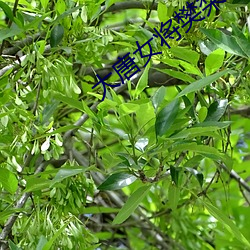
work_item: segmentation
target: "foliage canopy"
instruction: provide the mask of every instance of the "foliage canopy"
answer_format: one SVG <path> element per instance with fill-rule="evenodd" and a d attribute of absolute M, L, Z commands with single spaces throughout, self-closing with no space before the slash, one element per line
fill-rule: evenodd
<path fill-rule="evenodd" d="M 153 56 L 145 67 L 147 59 L 138 53 L 133 55 L 141 71 L 120 86 L 106 88 L 106 98 L 101 102 L 104 90 L 101 85 L 91 89 L 98 81 L 96 75 L 104 77 L 110 72 L 114 73 L 107 80 L 107 84 L 120 85 L 121 80 L 112 67 L 118 58 L 134 51 L 153 36 L 155 28 L 172 18 L 174 25 L 179 24 L 173 15 L 186 4 L 183 0 L 160 1 L 74 0 L 41 1 L 31 0 L 0 1 L 0 109 L 0 191 L 0 249 L 34 249 L 38 250 L 59 249 L 231 249 L 250 249 L 250 209 L 250 174 L 249 165 L 250 129 L 249 84 L 250 30 L 249 3 L 244 0 L 217 1 L 217 8 L 204 11 L 205 19 L 194 23 L 188 33 L 186 27 L 180 28 L 181 40 L 169 39 L 170 48 L 161 45 L 161 40 L 154 38 L 151 43 L 153 52 L 163 52 Z M 203 9 L 207 1 L 193 1 L 198 10 Z M 149 53 L 149 49 L 145 47 L 142 53 Z"/>

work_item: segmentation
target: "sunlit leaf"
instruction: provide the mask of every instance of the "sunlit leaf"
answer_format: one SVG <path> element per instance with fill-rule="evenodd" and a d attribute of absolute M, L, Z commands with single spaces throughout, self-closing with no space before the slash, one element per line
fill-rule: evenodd
<path fill-rule="evenodd" d="M 200 56 L 199 53 L 193 50 L 179 47 L 172 47 L 170 50 L 175 56 L 186 61 L 191 63 L 191 64 L 196 66 L 198 62 Z"/>
<path fill-rule="evenodd" d="M 115 190 L 120 189 L 131 184 L 132 183 L 137 179 L 134 175 L 122 172 L 117 173 L 113 174 L 106 179 L 98 188 L 100 190 Z"/>
<path fill-rule="evenodd" d="M 221 31 L 217 29 L 208 29 L 200 28 L 201 31 L 213 42 L 220 48 L 230 53 L 238 55 L 244 57 L 246 57 L 246 55 L 239 45 L 235 37 L 227 35 Z"/>
<path fill-rule="evenodd" d="M 225 51 L 221 49 L 218 49 L 209 54 L 205 61 L 205 69 L 206 75 L 210 75 L 220 69 L 223 64 L 225 53 Z"/>
<path fill-rule="evenodd" d="M 148 145 L 148 140 L 149 142 L 148 138 L 141 138 L 135 143 L 135 147 L 139 150 L 143 152 L 144 151 L 146 146 Z"/>
<path fill-rule="evenodd" d="M 15 213 L 22 212 L 25 210 L 23 209 L 19 209 L 9 208 L 4 211 L 0 212 L 0 222 L 3 223 L 7 220 L 5 219 L 8 219 L 9 216 Z"/>
<path fill-rule="evenodd" d="M 157 110 L 157 109 L 163 101 L 166 93 L 166 87 L 162 86 L 155 92 L 155 93 L 152 98 L 152 103 L 155 110 Z"/>
<path fill-rule="evenodd" d="M 49 2 L 49 0 L 42 0 L 40 1 L 43 8 L 46 9 Z"/>
<path fill-rule="evenodd" d="M 16 191 L 18 187 L 18 181 L 16 177 L 12 172 L 7 169 L 3 168 L 0 168 L 0 182 L 5 189 L 12 194 L 14 194 Z"/>
<path fill-rule="evenodd" d="M 157 11 L 158 17 L 161 22 L 165 22 L 168 21 L 169 17 L 168 19 L 167 12 L 167 7 L 165 3 L 161 2 L 159 2 L 157 7 Z"/>

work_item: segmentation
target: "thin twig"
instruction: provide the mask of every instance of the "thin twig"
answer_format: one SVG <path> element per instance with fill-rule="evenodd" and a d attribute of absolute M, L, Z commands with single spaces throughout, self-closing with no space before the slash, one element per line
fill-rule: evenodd
<path fill-rule="evenodd" d="M 146 24 L 146 21 L 148 21 L 150 17 L 152 10 L 153 7 L 155 3 L 155 0 L 153 0 L 149 10 L 147 13 L 146 19 L 142 25 L 142 28 L 144 28 Z"/>

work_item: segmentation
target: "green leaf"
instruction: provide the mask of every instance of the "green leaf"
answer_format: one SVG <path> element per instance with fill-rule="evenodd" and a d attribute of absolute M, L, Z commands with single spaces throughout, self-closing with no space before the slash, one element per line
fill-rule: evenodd
<path fill-rule="evenodd" d="M 203 122 L 205 119 L 207 115 L 208 109 L 204 106 L 202 106 L 198 112 L 198 117 L 200 122 Z"/>
<path fill-rule="evenodd" d="M 242 38 L 240 39 L 247 40 L 248 41 L 245 36 L 242 32 L 236 25 L 232 23 L 232 35 L 235 37 Z"/>
<path fill-rule="evenodd" d="M 244 39 L 240 38 L 241 37 L 236 37 L 236 40 L 238 44 L 240 47 L 249 58 L 250 56 L 250 43 L 244 36 Z"/>
<path fill-rule="evenodd" d="M 189 85 L 182 91 L 177 95 L 177 98 L 187 94 L 193 92 L 197 91 L 203 88 L 217 80 L 222 76 L 230 72 L 230 70 L 226 70 L 219 72 L 201 79 L 194 82 Z"/>
<path fill-rule="evenodd" d="M 202 173 L 193 168 L 186 167 L 185 169 L 193 175 L 195 176 L 199 183 L 201 187 L 202 187 L 204 179 L 204 177 Z"/>
<path fill-rule="evenodd" d="M 2 29 L 0 31 L 0 42 L 7 38 L 14 36 L 16 36 L 23 32 L 24 30 L 19 28 L 19 27 L 15 25 L 10 28 L 4 29 Z"/>
<path fill-rule="evenodd" d="M 43 8 L 46 9 L 49 2 L 49 0 L 42 0 L 40 1 Z"/>
<path fill-rule="evenodd" d="M 223 100 L 216 101 L 209 106 L 208 111 L 207 118 L 206 116 L 205 122 L 212 121 L 216 121 L 216 122 L 220 120 L 220 119 L 224 114 L 226 110 L 228 104 L 228 100 L 226 99 L 221 99 Z"/>
<path fill-rule="evenodd" d="M 242 4 L 246 5 L 249 4 L 249 0 L 233 0 L 232 4 Z"/>
<path fill-rule="evenodd" d="M 53 96 L 56 99 L 62 102 L 67 104 L 72 107 L 77 109 L 83 112 L 85 112 L 85 110 L 81 102 L 75 99 L 71 98 L 67 96 L 65 96 L 59 93 L 55 92 Z"/>
<path fill-rule="evenodd" d="M 68 126 L 64 126 L 57 129 L 53 130 L 53 132 L 45 133 L 41 135 L 37 135 L 39 136 L 33 138 L 32 141 L 46 137 L 50 136 L 51 135 L 60 134 L 64 132 L 67 132 L 69 130 L 79 128 L 79 126 L 71 125 L 66 125 Z"/>
<path fill-rule="evenodd" d="M 111 207 L 94 206 L 90 206 L 92 207 L 84 207 L 80 208 L 80 212 L 83 214 L 97 214 L 110 213 L 114 213 L 119 212 L 120 209 Z"/>
<path fill-rule="evenodd" d="M 203 203 L 210 214 L 214 217 L 220 222 L 221 222 L 226 229 L 234 236 L 239 240 L 246 246 L 249 248 L 250 248 L 250 243 L 240 231 L 233 221 L 228 218 L 223 212 L 211 204 L 200 199 Z"/>
<path fill-rule="evenodd" d="M 46 244 L 48 242 L 45 236 L 43 235 L 41 235 L 37 246 L 36 249 L 37 250 L 43 250 L 43 248 Z"/>
<path fill-rule="evenodd" d="M 209 54 L 205 61 L 205 72 L 207 76 L 210 75 L 220 69 L 223 64 L 224 61 L 225 51 L 221 49 L 218 49 Z"/>
<path fill-rule="evenodd" d="M 4 223 L 6 219 L 8 219 L 9 216 L 15 213 L 22 212 L 24 211 L 23 207 L 21 210 L 20 208 L 18 209 L 9 208 L 7 207 L 5 211 L 0 212 L 0 222 L 3 223 Z"/>
<path fill-rule="evenodd" d="M 14 21 L 16 25 L 17 23 L 17 26 L 21 28 L 21 29 L 24 28 L 24 20 L 23 15 L 19 12 L 17 12 L 16 15 L 18 17 L 14 17 Z"/>
<path fill-rule="evenodd" d="M 180 189 L 172 182 L 169 187 L 168 192 L 168 203 L 170 208 L 174 211 L 177 209 L 178 202 L 180 197 Z"/>
<path fill-rule="evenodd" d="M 42 124 L 46 124 L 50 119 L 53 115 L 56 109 L 58 108 L 59 102 L 55 100 L 52 100 L 49 104 L 45 104 L 44 107 L 42 114 Z"/>
<path fill-rule="evenodd" d="M 60 169 L 52 181 L 51 186 L 55 184 L 56 183 L 60 182 L 66 178 L 71 177 L 69 176 L 73 176 L 86 171 L 86 169 L 82 167 L 76 166 L 77 167 L 70 166 L 66 166 L 68 167 L 64 167 Z"/>
<path fill-rule="evenodd" d="M 186 61 L 191 63 L 192 65 L 197 66 L 197 64 L 199 60 L 200 54 L 198 52 L 183 48 L 179 47 L 172 47 L 170 50 L 174 55 L 175 56 Z"/>
<path fill-rule="evenodd" d="M 107 9 L 117 1 L 118 0 L 106 0 L 105 3 L 105 5 L 106 9 Z"/>
<path fill-rule="evenodd" d="M 123 104 L 119 105 L 119 109 L 121 114 L 125 114 L 125 115 L 133 113 L 140 109 L 140 105 L 139 104 L 131 103 L 121 103 Z"/>
<path fill-rule="evenodd" d="M 155 93 L 152 97 L 151 99 L 153 106 L 155 110 L 156 112 L 158 108 L 163 101 L 166 93 L 166 87 L 162 86 L 155 92 Z"/>
<path fill-rule="evenodd" d="M 6 16 L 12 21 L 14 21 L 14 17 L 13 13 L 11 9 L 7 4 L 2 1 L 0 1 L 0 8 L 2 8 Z"/>
<path fill-rule="evenodd" d="M 167 12 L 167 7 L 165 3 L 161 2 L 159 2 L 157 6 L 157 11 L 158 17 L 160 21 L 160 22 L 164 22 L 168 21 L 169 17 L 168 19 Z"/>
<path fill-rule="evenodd" d="M 200 70 L 197 66 L 193 66 L 193 65 L 187 62 L 181 60 L 177 60 L 179 61 L 179 65 L 183 67 L 184 68 L 184 72 L 187 73 L 198 75 L 198 76 L 203 77 L 203 75 Z"/>
<path fill-rule="evenodd" d="M 195 137 L 204 135 L 205 136 L 207 132 L 214 131 L 220 128 L 216 127 L 192 127 L 187 129 L 186 129 L 170 137 L 170 139 L 188 139 L 193 138 Z"/>
<path fill-rule="evenodd" d="M 46 243 L 42 250 L 47 250 L 51 249 L 52 246 L 54 242 L 65 229 L 68 225 L 70 223 L 68 222 L 69 223 L 63 222 L 65 223 L 64 226 L 63 226 L 58 230 L 54 233 L 53 237 Z"/>
<path fill-rule="evenodd" d="M 148 72 L 150 67 L 150 63 L 149 65 L 148 63 L 142 74 L 138 82 L 135 90 L 135 95 L 134 93 L 135 98 L 138 98 L 139 94 L 147 87 L 148 83 Z"/>
<path fill-rule="evenodd" d="M 51 184 L 51 180 L 46 179 L 41 177 L 38 178 L 37 176 L 26 177 L 26 187 L 24 191 L 25 192 L 37 191 L 42 190 L 49 188 Z"/>
<path fill-rule="evenodd" d="M 45 14 L 41 16 L 39 15 L 40 16 L 35 16 L 35 18 L 32 16 L 28 15 L 32 21 L 25 26 L 24 29 L 26 31 L 30 30 L 31 29 L 37 29 L 37 28 L 45 18 L 50 16 L 51 14 L 51 12 L 46 12 Z M 27 13 L 25 15 L 27 18 Z"/>
<path fill-rule="evenodd" d="M 202 155 L 196 155 L 194 156 L 185 162 L 184 167 L 187 168 L 185 167 L 189 168 L 193 168 L 194 166 L 198 166 L 200 163 L 204 158 Z"/>
<path fill-rule="evenodd" d="M 246 55 L 237 42 L 236 38 L 235 37 L 226 35 L 226 34 L 219 30 L 215 29 L 208 29 L 200 28 L 201 31 L 213 42 L 220 48 L 232 54 L 239 55 L 239 56 L 246 57 Z"/>
<path fill-rule="evenodd" d="M 217 129 L 220 129 L 228 127 L 228 126 L 233 123 L 230 121 L 216 122 L 218 121 L 203 121 L 205 122 L 198 123 L 192 126 L 195 127 L 217 127 Z"/>
<path fill-rule="evenodd" d="M 190 83 L 195 81 L 195 79 L 187 74 L 182 72 L 171 69 L 161 69 L 157 68 L 155 69 L 166 74 L 173 77 L 181 80 L 185 82 L 189 82 Z"/>
<path fill-rule="evenodd" d="M 232 159 L 225 154 L 219 152 L 216 148 L 205 145 L 197 145 L 197 144 L 193 142 L 191 143 L 184 143 L 183 146 L 178 144 L 172 147 L 171 151 L 172 153 L 186 150 L 196 152 L 215 161 L 222 160 L 230 169 L 232 164 L 231 162 L 230 164 L 230 159 Z"/>
<path fill-rule="evenodd" d="M 137 178 L 133 175 L 124 172 L 121 172 L 113 174 L 106 179 L 98 188 L 100 190 L 117 190 L 129 185 L 134 182 Z"/>
<path fill-rule="evenodd" d="M 179 103 L 178 99 L 174 99 L 173 101 L 160 111 L 156 118 L 155 126 L 156 136 L 161 136 L 165 134 L 169 129 L 174 122 L 178 113 L 179 107 Z"/>
<path fill-rule="evenodd" d="M 213 51 L 217 49 L 219 47 L 211 41 L 207 39 L 203 41 L 199 41 L 199 43 L 198 41 L 200 49 L 203 54 L 208 55 Z"/>
<path fill-rule="evenodd" d="M 4 188 L 5 189 L 12 194 L 14 194 L 16 191 L 18 187 L 18 181 L 16 177 L 12 172 L 7 169 L 3 168 L 0 168 L 0 182 Z"/>
<path fill-rule="evenodd" d="M 189 109 L 188 110 L 188 113 L 191 118 L 195 120 L 196 120 L 196 117 L 194 112 L 194 108 L 190 101 L 186 96 L 182 96 L 183 102 L 184 100 L 185 108 Z M 180 94 L 181 90 L 179 86 L 176 86 L 177 89 Z"/>
<path fill-rule="evenodd" d="M 10 240 L 8 241 L 10 249 L 11 250 L 21 250 L 21 248 L 20 248 L 16 245 Z"/>
<path fill-rule="evenodd" d="M 63 37 L 64 33 L 64 29 L 62 25 L 60 24 L 59 24 L 55 26 L 54 27 L 51 32 L 50 41 L 50 43 L 51 47 L 56 47 L 61 41 Z"/>
<path fill-rule="evenodd" d="M 171 178 L 173 182 L 176 186 L 178 186 L 179 174 L 179 172 L 182 170 L 179 168 L 175 168 L 177 167 L 170 166 L 170 172 Z"/>
<path fill-rule="evenodd" d="M 131 195 L 130 196 L 127 201 L 121 209 L 117 215 L 112 223 L 113 224 L 120 224 L 123 222 L 131 215 L 141 202 L 148 192 L 151 186 L 149 185 L 145 185 L 139 188 Z"/>

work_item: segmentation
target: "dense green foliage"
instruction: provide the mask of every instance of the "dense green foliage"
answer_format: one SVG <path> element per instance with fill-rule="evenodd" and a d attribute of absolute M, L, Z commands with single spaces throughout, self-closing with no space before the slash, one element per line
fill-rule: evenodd
<path fill-rule="evenodd" d="M 218 8 L 213 7 L 208 17 L 208 9 L 203 12 L 204 20 L 193 23 L 192 28 L 186 33 L 188 27 L 180 28 L 181 40 L 167 39 L 171 47 L 161 46 L 161 40 L 155 37 L 151 43 L 153 52 L 163 52 L 152 57 L 148 65 L 144 67 L 148 58 L 134 53 L 135 61 L 141 70 L 135 77 L 118 87 L 107 87 L 106 98 L 101 102 L 104 90 L 101 85 L 91 89 L 97 82 L 96 73 L 102 77 L 113 71 L 107 83 L 118 84 L 122 81 L 112 68 L 118 57 L 137 50 L 136 42 L 142 45 L 153 36 L 154 30 L 174 16 L 174 12 L 185 6 L 185 0 L 142 2 L 107 0 L 40 0 L 0 1 L 0 111 L 0 249 L 34 249 L 38 250 L 61 249 L 207 249 L 250 249 L 250 209 L 250 172 L 249 168 L 250 126 L 250 86 L 249 82 L 250 32 L 249 1 L 233 0 L 217 4 Z M 199 11 L 205 6 L 193 1 Z M 149 48 L 145 46 L 142 51 L 144 55 L 149 53 Z"/>

